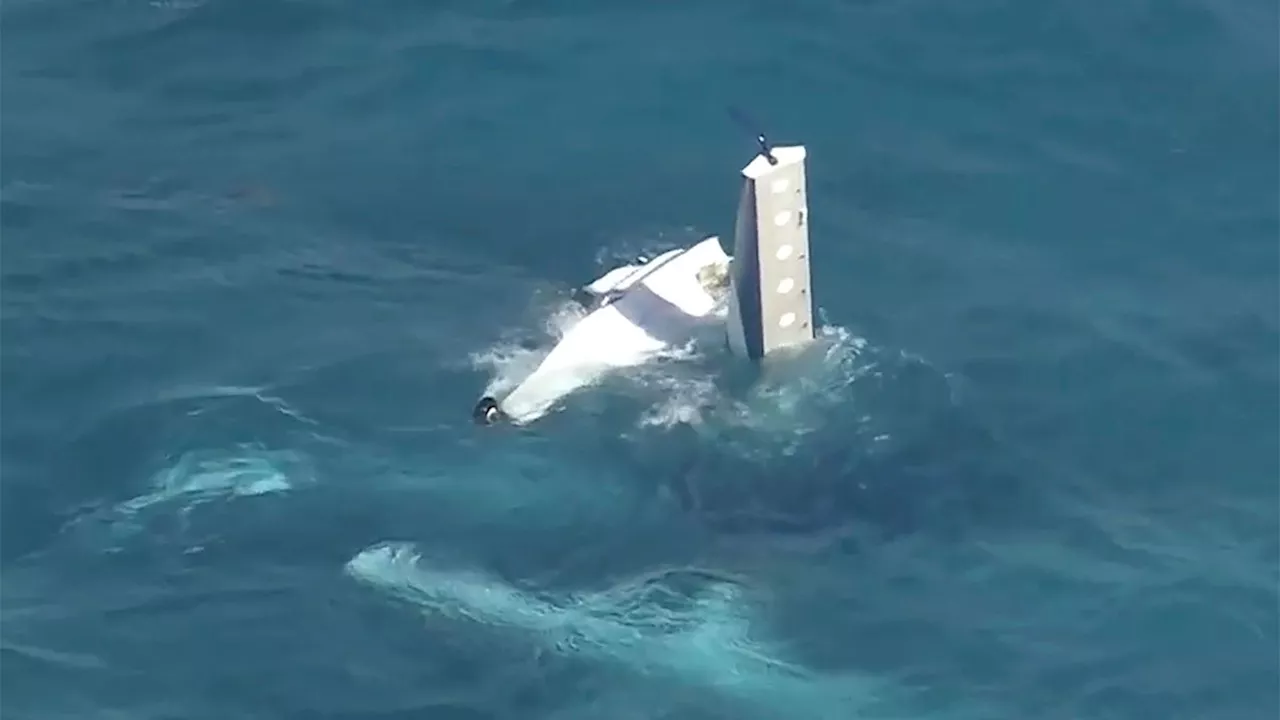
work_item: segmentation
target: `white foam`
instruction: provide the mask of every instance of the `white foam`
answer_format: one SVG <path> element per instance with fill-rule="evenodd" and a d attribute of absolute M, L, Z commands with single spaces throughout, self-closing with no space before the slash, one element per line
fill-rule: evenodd
<path fill-rule="evenodd" d="M 645 674 L 682 665 L 701 674 L 734 676 L 744 650 L 752 645 L 747 636 L 748 624 L 736 606 L 739 590 L 730 582 L 713 582 L 681 611 L 644 602 L 635 588 L 599 593 L 585 593 L 557 602 L 519 590 L 493 576 L 470 569 L 446 569 L 426 561 L 418 550 L 408 543 L 384 543 L 366 549 L 347 563 L 347 572 L 355 578 L 412 603 L 432 614 L 522 631 L 561 650 L 571 650 L 629 664 Z M 786 664 L 769 658 L 755 647 L 745 654 L 752 661 L 783 668 Z"/>
<path fill-rule="evenodd" d="M 868 683 L 819 677 L 774 655 L 766 645 L 751 636 L 752 627 L 739 584 L 709 577 L 692 597 L 676 596 L 660 582 L 641 582 L 608 590 L 550 598 L 523 591 L 492 576 L 471 569 L 449 569 L 426 561 L 418 550 L 408 543 L 384 543 L 368 548 L 350 560 L 345 569 L 353 578 L 415 605 L 428 615 L 469 621 L 514 631 L 550 652 L 575 655 L 628 668 L 635 677 L 714 691 L 737 708 L 737 717 L 847 718 L 855 698 L 860 704 L 868 700 Z"/>
<path fill-rule="evenodd" d="M 662 397 L 639 418 L 640 427 L 668 428 L 678 425 L 721 430 L 745 430 L 768 434 L 802 435 L 831 420 L 827 411 L 832 405 L 842 405 L 848 398 L 846 388 L 866 374 L 874 363 L 861 357 L 867 342 L 842 327 L 820 326 L 816 343 L 795 356 L 767 364 L 748 392 L 739 394 L 722 391 L 712 375 L 666 372 L 649 378 L 650 385 L 661 392 Z"/>
<path fill-rule="evenodd" d="M 114 542 L 143 533 L 154 538 L 155 522 L 164 518 L 183 518 L 200 506 L 215 502 L 264 497 L 283 494 L 302 484 L 313 482 L 314 477 L 305 458 L 295 452 L 266 450 L 251 445 L 238 447 L 234 450 L 196 451 L 185 453 L 172 465 L 162 468 L 151 477 L 148 490 L 132 498 L 93 510 L 72 520 L 63 528 L 63 532 L 87 533 L 80 538 L 108 552 L 119 549 Z"/>
<path fill-rule="evenodd" d="M 297 457 L 294 453 L 246 448 L 244 454 L 199 452 L 185 453 L 174 465 L 158 471 L 151 480 L 152 491 L 126 501 L 116 506 L 117 511 L 131 514 L 152 506 L 181 500 L 185 508 L 218 498 L 243 497 L 280 493 L 291 489 L 299 478 L 286 475 L 287 468 L 297 465 Z"/>

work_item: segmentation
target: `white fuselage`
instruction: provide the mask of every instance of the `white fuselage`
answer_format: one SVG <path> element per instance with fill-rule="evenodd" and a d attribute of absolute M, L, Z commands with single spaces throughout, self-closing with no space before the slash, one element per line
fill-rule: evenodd
<path fill-rule="evenodd" d="M 567 331 L 541 364 L 498 404 L 502 413 L 515 423 L 527 422 L 543 415 L 560 398 L 595 381 L 611 369 L 637 366 L 673 347 L 682 346 L 693 340 L 699 327 L 718 319 L 724 293 L 704 279 L 708 276 L 726 277 L 729 259 L 716 237 L 710 237 L 689 248 L 669 251 L 638 266 L 626 266 L 612 270 L 585 288 L 603 301 Z"/>

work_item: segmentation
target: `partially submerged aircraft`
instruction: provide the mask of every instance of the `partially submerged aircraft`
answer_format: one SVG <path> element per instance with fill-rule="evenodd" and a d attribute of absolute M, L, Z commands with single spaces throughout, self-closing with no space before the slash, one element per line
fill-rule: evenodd
<path fill-rule="evenodd" d="M 710 237 L 689 248 L 668 251 L 640 265 L 627 265 L 614 269 L 583 288 L 582 297 L 590 313 L 573 325 L 534 371 L 500 401 L 490 396 L 482 397 L 474 411 L 474 420 L 487 425 L 503 419 L 521 423 L 538 417 L 563 396 L 593 382 L 610 370 L 641 365 L 671 348 L 685 345 L 707 322 L 721 322 L 729 285 L 729 257 L 725 254 L 717 237 Z"/>
<path fill-rule="evenodd" d="M 716 235 L 685 249 L 671 250 L 643 263 L 617 267 L 584 287 L 580 294 L 589 313 L 569 329 L 536 369 L 504 397 L 483 396 L 473 408 L 474 422 L 488 426 L 504 420 L 521 425 L 538 418 L 565 396 L 598 380 L 610 370 L 638 366 L 671 349 L 688 344 L 707 323 L 724 323 L 728 345 L 737 354 L 757 361 L 779 349 L 806 343 L 814 338 L 809 281 L 807 206 L 804 169 L 806 154 L 804 146 L 770 147 L 762 134 L 756 137 L 762 151 L 742 171 L 745 180 L 740 200 L 733 257 L 725 253 Z"/>

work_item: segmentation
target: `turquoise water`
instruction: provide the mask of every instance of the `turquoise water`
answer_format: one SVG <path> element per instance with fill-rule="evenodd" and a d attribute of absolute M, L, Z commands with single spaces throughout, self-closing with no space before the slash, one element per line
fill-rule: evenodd
<path fill-rule="evenodd" d="M 1265 2 L 834 3 L 339 2 L 335 0 L 8 1 L 0 11 L 0 219 L 2 503 L 0 507 L 0 700 L 5 718 L 553 718 L 557 720 L 920 718 L 1274 718 L 1280 710 L 1277 567 L 1280 556 L 1280 248 L 1277 8 Z M 825 330 L 813 352 L 755 387 L 738 386 L 721 347 L 608 379 L 523 431 L 472 426 L 469 408 L 486 386 L 514 378 L 554 342 L 574 288 L 629 258 L 731 233 L 739 175 L 755 148 L 725 109 L 743 107 L 778 141 L 808 146 L 815 293 Z"/>

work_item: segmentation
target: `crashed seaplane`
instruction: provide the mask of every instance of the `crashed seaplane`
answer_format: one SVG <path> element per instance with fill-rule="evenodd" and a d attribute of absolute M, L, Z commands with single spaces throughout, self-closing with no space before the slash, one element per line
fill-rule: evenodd
<path fill-rule="evenodd" d="M 723 251 L 718 236 L 710 236 L 689 248 L 672 250 L 640 263 L 615 268 L 581 289 L 579 295 L 589 313 L 570 328 L 533 372 L 503 397 L 483 396 L 473 409 L 473 420 L 485 426 L 505 421 L 521 425 L 540 417 L 562 398 L 613 370 L 640 365 L 693 340 L 701 327 L 717 323 L 723 326 L 728 344 L 734 354 L 757 362 L 778 350 L 805 344 L 814 338 L 809 259 L 805 165 L 806 151 L 803 146 L 770 147 L 764 136 L 758 134 L 759 154 L 741 170 L 743 177 L 732 258 Z"/>

